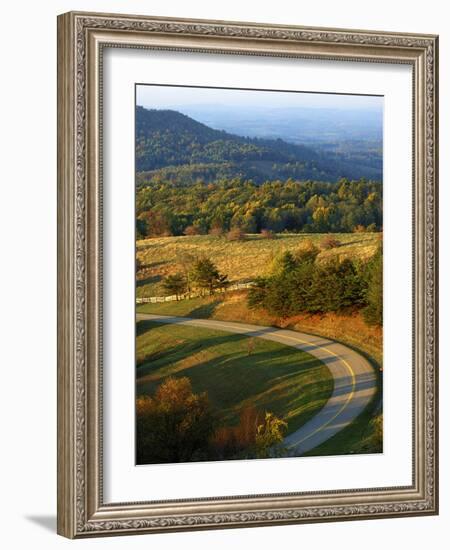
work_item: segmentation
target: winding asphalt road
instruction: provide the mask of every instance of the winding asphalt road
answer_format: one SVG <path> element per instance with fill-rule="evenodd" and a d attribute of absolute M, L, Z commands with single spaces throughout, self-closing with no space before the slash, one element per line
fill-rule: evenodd
<path fill-rule="evenodd" d="M 373 367 L 363 356 L 342 344 L 324 338 L 290 330 L 233 322 L 138 313 L 137 320 L 147 320 L 160 323 L 177 324 L 212 329 L 241 334 L 251 337 L 258 337 L 294 347 L 311 354 L 327 365 L 334 379 L 334 389 L 328 401 L 316 415 L 297 430 L 286 437 L 284 443 L 295 455 L 299 456 L 316 447 L 350 424 L 367 406 L 376 393 L 376 377 Z"/>

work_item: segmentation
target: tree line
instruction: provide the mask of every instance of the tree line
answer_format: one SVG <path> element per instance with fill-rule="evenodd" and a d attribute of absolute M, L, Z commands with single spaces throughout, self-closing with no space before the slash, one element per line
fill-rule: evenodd
<path fill-rule="evenodd" d="M 308 233 L 347 232 L 358 230 L 378 231 L 382 229 L 382 197 L 380 184 L 362 179 L 353 181 L 342 179 L 336 183 L 325 183 L 314 181 L 300 182 L 292 179 L 269 181 L 259 185 L 250 180 L 234 179 L 222 179 L 208 184 L 201 182 L 188 186 L 184 186 L 156 179 L 138 187 L 136 195 L 136 234 L 138 239 L 174 235 L 193 234 L 220 234 L 237 228 L 246 233 L 258 233 L 262 231 Z"/>
<path fill-rule="evenodd" d="M 320 250 L 310 241 L 306 241 L 293 253 L 286 251 L 277 259 L 270 276 L 258 278 L 248 292 L 248 304 L 251 309 L 263 308 L 271 314 L 285 318 L 302 313 L 316 313 L 337 312 L 352 309 L 361 309 L 365 320 L 369 325 L 382 325 L 383 320 L 382 293 L 383 274 L 382 263 L 382 250 L 380 244 L 374 256 L 368 261 L 340 259 L 337 255 L 330 259 L 316 262 Z"/>

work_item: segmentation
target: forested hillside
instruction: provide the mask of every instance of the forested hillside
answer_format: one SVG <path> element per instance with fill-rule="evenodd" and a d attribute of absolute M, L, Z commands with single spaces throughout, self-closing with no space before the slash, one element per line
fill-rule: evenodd
<path fill-rule="evenodd" d="M 219 234 L 237 229 L 245 233 L 258 233 L 262 231 L 305 233 L 368 231 L 382 230 L 382 209 L 381 180 L 367 179 L 367 174 L 376 171 L 376 157 L 363 156 L 359 159 L 349 158 L 344 150 L 338 155 L 327 150 L 275 140 L 240 137 L 213 129 L 176 111 L 166 110 L 150 110 L 137 106 L 136 111 L 136 206 L 138 238 L 190 234 Z"/>
<path fill-rule="evenodd" d="M 177 111 L 148 109 L 136 106 L 136 168 L 138 185 L 164 180 L 181 185 L 190 185 L 200 180 L 207 183 L 215 181 L 220 178 L 239 178 L 253 181 L 260 184 L 268 180 L 292 178 L 302 180 L 312 179 L 317 181 L 336 182 L 343 177 L 350 179 L 363 178 L 380 181 L 382 176 L 382 164 L 380 155 L 372 154 L 360 159 L 353 153 L 350 157 L 347 151 L 330 151 L 298 144 L 289 143 L 281 139 L 268 139 L 248 138 L 213 129 Z"/>

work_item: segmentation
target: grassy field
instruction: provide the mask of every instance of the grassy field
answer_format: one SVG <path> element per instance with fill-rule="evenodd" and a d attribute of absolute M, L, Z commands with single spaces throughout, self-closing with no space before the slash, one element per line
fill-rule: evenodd
<path fill-rule="evenodd" d="M 207 391 L 211 404 L 219 411 L 224 425 L 232 425 L 238 422 L 239 412 L 247 406 L 253 406 L 262 411 L 271 411 L 288 422 L 288 433 L 296 430 L 323 407 L 333 390 L 333 380 L 327 367 L 309 354 L 295 348 L 266 340 L 214 330 L 177 325 L 164 325 L 148 321 L 140 321 L 137 326 L 137 395 L 152 394 L 158 385 L 168 376 L 187 376 L 191 381 L 194 393 Z M 249 355 L 249 343 L 251 339 L 251 351 Z"/>
<path fill-rule="evenodd" d="M 207 255 L 217 266 L 220 271 L 228 275 L 230 282 L 247 282 L 268 272 L 275 257 L 281 252 L 287 250 L 295 250 L 304 240 L 309 239 L 319 246 L 325 234 L 279 234 L 273 239 L 264 238 L 260 235 L 248 235 L 244 241 L 229 241 L 224 237 L 205 235 L 155 238 L 137 241 L 137 256 L 143 267 L 139 273 L 136 292 L 138 297 L 163 295 L 161 281 L 167 275 L 181 270 L 182 255 L 189 254 L 195 256 Z M 379 233 L 346 233 L 332 235 L 341 243 L 340 247 L 321 251 L 317 261 L 323 260 L 331 256 L 338 255 L 342 257 L 368 259 L 375 253 L 379 240 Z"/>

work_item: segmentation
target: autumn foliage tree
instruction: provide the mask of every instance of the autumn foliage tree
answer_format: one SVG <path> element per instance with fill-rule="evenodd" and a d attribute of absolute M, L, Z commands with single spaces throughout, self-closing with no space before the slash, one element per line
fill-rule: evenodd
<path fill-rule="evenodd" d="M 160 211 L 148 210 L 139 214 L 137 218 L 137 236 L 141 235 L 143 237 L 153 237 L 168 236 L 172 234 L 170 224 L 168 219 L 164 212 Z"/>
<path fill-rule="evenodd" d="M 341 244 L 339 240 L 335 238 L 332 234 L 326 234 L 322 239 L 320 243 L 320 247 L 324 250 L 328 250 L 339 247 Z"/>
<path fill-rule="evenodd" d="M 227 240 L 232 241 L 240 241 L 245 239 L 245 232 L 239 227 L 233 227 L 227 234 Z"/>
<path fill-rule="evenodd" d="M 201 232 L 199 228 L 193 225 L 190 225 L 186 227 L 183 232 L 185 236 L 192 236 L 199 235 Z"/>
<path fill-rule="evenodd" d="M 233 426 L 224 426 L 217 429 L 211 439 L 211 454 L 217 459 L 223 459 L 267 458 L 284 455 L 283 439 L 287 428 L 287 423 L 271 412 L 262 412 L 250 406 L 241 410 L 238 424 Z"/>
<path fill-rule="evenodd" d="M 257 431 L 255 439 L 256 453 L 256 458 L 267 458 L 281 456 L 284 454 L 285 450 L 282 444 L 284 435 L 288 426 L 286 422 L 278 418 L 272 412 L 266 412 L 265 414 L 264 421 L 258 425 Z"/>
<path fill-rule="evenodd" d="M 256 441 L 256 434 L 258 429 L 258 425 L 263 421 L 263 415 L 253 407 L 246 407 L 240 412 L 239 419 L 239 424 L 231 426 L 222 426 L 217 428 L 211 439 L 211 452 L 216 459 L 223 459 L 241 457 L 245 453 L 249 454 L 254 452 Z"/>
<path fill-rule="evenodd" d="M 210 228 L 209 233 L 209 235 L 219 237 L 223 235 L 223 229 L 221 225 L 214 225 Z"/>
<path fill-rule="evenodd" d="M 137 422 L 137 464 L 185 462 L 205 459 L 208 455 L 209 440 L 214 432 L 214 417 L 206 393 L 197 394 L 193 393 L 190 381 L 187 377 L 176 378 L 170 377 L 161 384 L 156 391 L 154 397 L 142 396 L 138 397 L 136 402 Z"/>
<path fill-rule="evenodd" d="M 274 239 L 275 237 L 275 235 L 273 231 L 269 229 L 262 229 L 260 233 L 262 238 L 267 239 Z"/>

